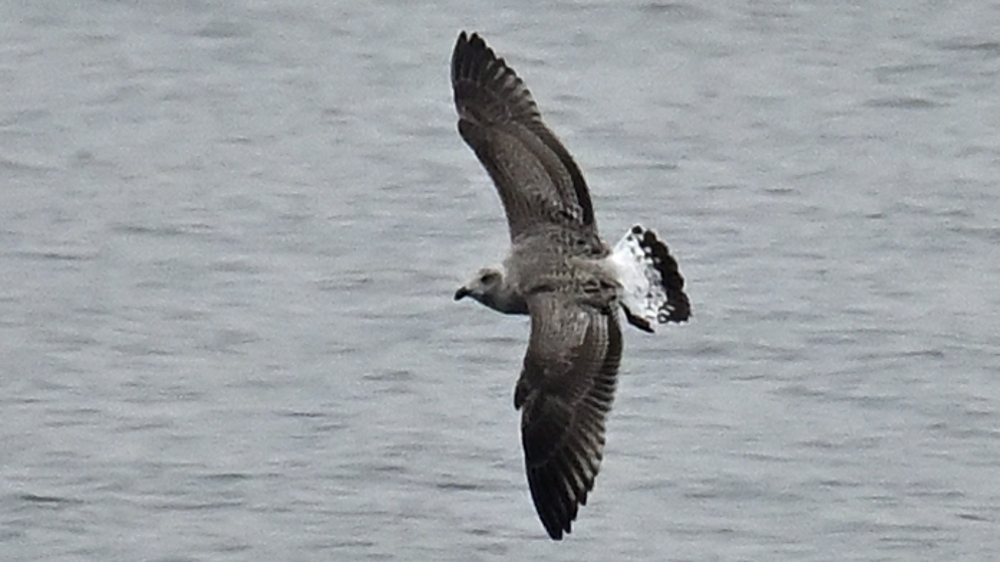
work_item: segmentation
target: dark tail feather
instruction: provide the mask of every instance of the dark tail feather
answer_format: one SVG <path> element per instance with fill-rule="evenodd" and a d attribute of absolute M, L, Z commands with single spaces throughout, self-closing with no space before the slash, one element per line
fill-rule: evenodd
<path fill-rule="evenodd" d="M 638 225 L 633 227 L 632 232 L 639 238 L 640 244 L 652 258 L 654 266 L 659 273 L 667 296 L 667 301 L 660 309 L 658 315 L 658 321 L 662 323 L 669 322 L 682 322 L 688 320 L 690 316 L 690 303 L 688 297 L 683 291 L 684 281 L 674 257 L 670 255 L 668 246 L 657 238 L 653 231 L 644 229 Z"/>

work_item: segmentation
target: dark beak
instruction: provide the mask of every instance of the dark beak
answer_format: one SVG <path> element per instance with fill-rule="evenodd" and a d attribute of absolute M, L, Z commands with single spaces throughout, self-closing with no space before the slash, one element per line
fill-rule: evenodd
<path fill-rule="evenodd" d="M 469 295 L 470 291 L 465 287 L 460 287 L 462 288 L 458 289 L 454 296 L 454 300 L 457 301 Z"/>

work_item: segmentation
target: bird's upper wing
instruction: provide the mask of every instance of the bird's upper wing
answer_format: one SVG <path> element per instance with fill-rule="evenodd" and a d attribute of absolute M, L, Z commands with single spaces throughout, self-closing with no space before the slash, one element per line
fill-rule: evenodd
<path fill-rule="evenodd" d="M 599 469 L 603 453 L 606 414 L 611 407 L 622 350 L 622 336 L 615 306 L 597 307 L 562 293 L 548 292 L 529 296 L 528 305 L 531 318 L 531 334 L 522 372 L 515 391 L 515 406 L 522 409 L 522 438 L 528 482 L 537 513 L 552 539 L 561 539 L 564 532 L 569 532 L 579 506 L 585 503 Z"/>
<path fill-rule="evenodd" d="M 499 192 L 507 217 L 512 241 L 529 227 L 540 222 L 554 222 L 596 232 L 590 195 L 583 176 L 567 150 L 543 122 L 539 111 L 529 91 L 511 68 L 489 48 L 476 33 L 469 36 L 462 32 L 457 41 L 451 62 L 451 76 L 461 136 L 473 150 L 492 178 Z"/>

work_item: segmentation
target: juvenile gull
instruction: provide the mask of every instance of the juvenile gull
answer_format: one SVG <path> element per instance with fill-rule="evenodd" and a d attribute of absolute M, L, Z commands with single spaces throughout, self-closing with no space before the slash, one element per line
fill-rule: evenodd
<path fill-rule="evenodd" d="M 520 78 L 476 35 L 459 34 L 450 67 L 460 134 L 492 177 L 506 212 L 512 251 L 501 267 L 483 268 L 475 278 L 456 292 L 455 300 L 468 296 L 493 309 L 508 314 L 530 314 L 531 332 L 523 367 L 515 388 L 513 405 L 522 411 L 521 428 L 527 478 L 536 510 L 550 538 L 557 540 L 570 531 L 580 505 L 584 505 L 599 470 L 605 439 L 605 418 L 611 407 L 622 350 L 619 305 L 630 324 L 652 333 L 654 324 L 687 321 L 691 309 L 675 259 L 653 232 L 635 225 L 612 250 L 598 235 L 589 192 L 583 176 L 567 150 L 543 122 L 537 106 Z"/>

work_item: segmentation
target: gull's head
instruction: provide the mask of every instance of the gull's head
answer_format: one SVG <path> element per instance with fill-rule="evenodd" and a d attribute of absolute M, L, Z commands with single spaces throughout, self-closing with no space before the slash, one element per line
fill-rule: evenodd
<path fill-rule="evenodd" d="M 457 290 L 454 297 L 456 301 L 468 296 L 481 303 L 492 308 L 496 296 L 503 283 L 503 274 L 501 270 L 494 268 L 482 268 L 474 278 Z"/>

